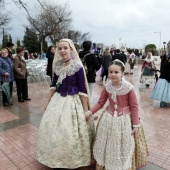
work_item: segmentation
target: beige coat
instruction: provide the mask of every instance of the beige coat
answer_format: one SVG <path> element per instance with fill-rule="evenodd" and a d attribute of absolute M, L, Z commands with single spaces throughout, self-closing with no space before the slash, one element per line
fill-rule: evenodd
<path fill-rule="evenodd" d="M 15 78 L 20 79 L 25 79 L 27 76 L 26 62 L 21 58 L 17 55 L 16 55 L 14 59 L 14 68 Z"/>

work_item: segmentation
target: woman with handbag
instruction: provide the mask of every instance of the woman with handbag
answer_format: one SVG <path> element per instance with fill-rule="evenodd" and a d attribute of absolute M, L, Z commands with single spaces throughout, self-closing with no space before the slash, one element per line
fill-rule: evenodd
<path fill-rule="evenodd" d="M 13 65 L 13 64 L 10 58 L 8 58 L 8 50 L 4 48 L 4 49 L 1 50 L 0 63 L 0 81 L 1 85 L 5 82 L 9 82 L 10 90 L 10 94 L 12 98 L 13 81 L 14 81 Z M 3 93 L 3 105 L 5 106 L 9 106 L 9 103 L 6 96 L 4 92 Z"/>
<path fill-rule="evenodd" d="M 17 89 L 18 101 L 20 102 L 24 102 L 26 100 L 30 100 L 32 99 L 28 98 L 28 92 L 27 77 L 28 73 L 26 67 L 26 63 L 22 58 L 24 55 L 24 48 L 20 47 L 19 46 L 16 50 L 17 54 L 14 59 L 14 70 L 16 83 Z"/>
<path fill-rule="evenodd" d="M 142 65 L 142 71 L 141 78 L 140 82 L 145 83 L 146 87 L 149 87 L 150 84 L 155 82 L 155 74 L 154 70 L 156 69 L 153 57 L 152 58 L 152 53 L 150 52 L 148 52 L 146 57 Z"/>

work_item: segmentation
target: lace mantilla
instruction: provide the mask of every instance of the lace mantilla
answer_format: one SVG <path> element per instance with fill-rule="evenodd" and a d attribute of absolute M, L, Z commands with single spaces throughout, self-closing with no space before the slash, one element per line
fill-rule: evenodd
<path fill-rule="evenodd" d="M 110 80 L 107 84 L 106 82 L 105 88 L 106 86 L 106 91 L 111 94 L 115 94 L 116 92 L 116 95 L 124 95 L 128 93 L 128 92 L 132 90 L 133 86 L 132 84 L 125 80 L 122 80 L 122 84 L 120 88 L 119 89 L 115 89 L 113 86 L 111 81 Z"/>
<path fill-rule="evenodd" d="M 71 64 L 67 66 L 63 66 L 63 64 L 62 60 L 60 60 L 55 64 L 55 68 L 54 70 L 56 71 L 54 71 L 57 76 L 59 76 L 58 79 L 58 80 L 56 84 L 59 84 L 60 83 L 61 85 L 64 78 L 65 80 L 66 76 L 69 76 L 73 75 L 82 67 L 78 61 L 74 60 L 75 61 L 71 63 Z"/>

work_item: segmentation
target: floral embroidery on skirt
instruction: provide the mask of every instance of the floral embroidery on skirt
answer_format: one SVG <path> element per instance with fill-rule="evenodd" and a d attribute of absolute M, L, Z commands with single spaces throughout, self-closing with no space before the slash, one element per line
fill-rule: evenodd
<path fill-rule="evenodd" d="M 63 168 L 74 169 L 79 167 L 86 166 L 90 165 L 92 156 L 92 145 L 94 133 L 94 124 L 92 116 L 89 121 L 86 122 L 82 105 L 80 99 L 78 95 L 62 97 L 59 93 L 55 92 L 42 118 L 39 130 L 37 139 L 36 156 L 37 160 L 43 164 L 51 168 Z"/>

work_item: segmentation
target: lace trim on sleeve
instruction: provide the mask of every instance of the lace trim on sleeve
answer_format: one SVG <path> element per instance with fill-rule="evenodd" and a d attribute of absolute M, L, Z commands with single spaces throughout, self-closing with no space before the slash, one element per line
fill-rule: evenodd
<path fill-rule="evenodd" d="M 137 128 L 141 126 L 141 124 L 137 124 L 139 125 L 133 125 L 134 129 L 136 126 Z"/>
<path fill-rule="evenodd" d="M 49 90 L 54 89 L 56 89 L 56 87 L 50 87 Z"/>
<path fill-rule="evenodd" d="M 84 96 L 84 97 L 88 97 L 89 96 L 85 93 L 79 92 L 78 96 L 79 95 Z"/>

